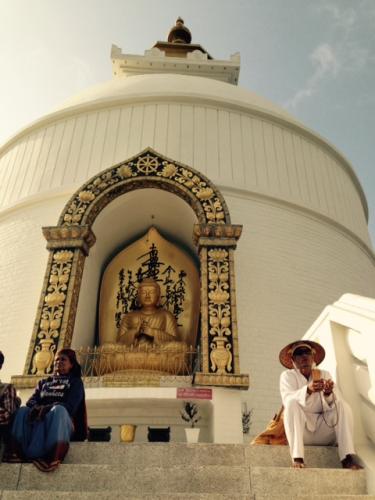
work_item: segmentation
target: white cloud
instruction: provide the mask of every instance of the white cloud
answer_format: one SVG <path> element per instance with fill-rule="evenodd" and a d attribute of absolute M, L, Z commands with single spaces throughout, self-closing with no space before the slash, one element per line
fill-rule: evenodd
<path fill-rule="evenodd" d="M 324 43 L 317 46 L 310 56 L 310 58 L 315 68 L 315 72 L 312 79 L 320 79 L 327 75 L 331 75 L 336 76 L 340 68 L 340 64 L 334 49 L 332 46 L 327 43 Z"/>
<path fill-rule="evenodd" d="M 362 9 L 347 8 L 343 7 L 343 2 L 337 3 L 331 1 L 318 6 L 318 12 L 327 18 L 331 21 L 331 28 L 330 43 L 322 43 L 317 46 L 309 56 L 312 67 L 311 74 L 306 81 L 305 85 L 296 91 L 295 94 L 284 103 L 287 108 L 294 109 L 304 100 L 310 98 L 318 92 L 320 86 L 326 81 L 348 73 L 357 73 L 367 69 L 375 63 L 375 56 L 370 48 L 363 46 L 363 37 L 361 32 L 359 32 L 359 14 L 366 12 L 371 18 L 371 11 L 364 8 L 366 4 L 362 4 Z"/>
<path fill-rule="evenodd" d="M 332 46 L 327 43 L 323 43 L 316 47 L 309 57 L 314 68 L 314 72 L 308 80 L 303 88 L 298 90 L 293 96 L 284 103 L 284 106 L 290 109 L 296 108 L 298 104 L 305 99 L 310 97 L 315 94 L 322 80 L 331 77 L 335 77 L 338 73 L 340 69 L 340 63 Z"/>
<path fill-rule="evenodd" d="M 325 12 L 329 13 L 332 17 L 334 21 L 334 25 L 347 31 L 351 30 L 355 24 L 357 20 L 357 14 L 353 8 L 342 9 L 341 5 L 333 3 L 327 3 L 320 6 L 318 10 L 324 13 Z"/>

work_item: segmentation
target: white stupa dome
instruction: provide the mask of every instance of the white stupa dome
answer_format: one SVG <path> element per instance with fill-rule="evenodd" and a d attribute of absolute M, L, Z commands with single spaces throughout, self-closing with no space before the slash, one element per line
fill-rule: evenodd
<path fill-rule="evenodd" d="M 298 123 L 291 115 L 281 108 L 263 97 L 243 88 L 208 78 L 176 74 L 153 74 L 149 75 L 139 75 L 114 79 L 87 89 L 64 102 L 57 110 L 61 111 L 66 110 L 77 111 L 83 107 L 104 106 L 113 105 L 120 102 L 127 102 L 139 100 L 162 99 L 181 99 L 188 98 L 196 103 L 200 101 L 205 102 L 219 103 L 229 107 L 237 106 L 254 110 L 264 114 L 268 114 Z"/>
<path fill-rule="evenodd" d="M 72 194 L 94 175 L 141 152 L 148 147 L 169 158 L 199 170 L 219 187 L 228 205 L 233 223 L 243 224 L 244 230 L 236 251 L 236 281 L 241 371 L 251 375 L 250 407 L 257 406 L 253 429 L 261 428 L 279 405 L 277 355 L 280 348 L 296 338 L 300 338 L 325 306 L 347 292 L 368 296 L 375 296 L 375 275 L 374 258 L 367 227 L 367 205 L 361 185 L 348 161 L 327 141 L 301 124 L 285 111 L 254 93 L 227 82 L 237 80 L 238 61 L 212 61 L 205 52 L 191 51 L 191 58 L 161 57 L 157 47 L 149 56 L 130 61 L 130 56 L 119 56 L 116 72 L 123 66 L 132 76 L 116 75 L 113 80 L 89 89 L 67 101 L 61 107 L 22 130 L 0 149 L 0 233 L 4 270 L 0 282 L 2 299 L 0 309 L 3 321 L 0 333 L 0 344 L 10 360 L 7 364 L 13 374 L 22 372 L 32 330 L 47 258 L 41 227 L 56 225 L 59 215 Z M 108 219 L 103 218 L 102 229 L 109 241 L 112 222 L 121 213 L 123 217 L 116 227 L 118 236 L 120 225 L 128 229 L 137 219 L 131 211 L 141 204 L 144 214 L 136 213 L 149 221 L 154 201 L 163 216 L 170 211 L 170 198 L 177 198 L 170 192 L 164 208 L 160 208 L 167 198 L 147 197 L 142 191 L 130 193 L 108 206 Z M 110 253 L 98 243 L 89 256 L 84 278 L 90 271 L 99 283 L 103 263 Z M 95 326 L 95 301 L 98 293 L 83 283 L 87 294 L 92 293 L 92 305 L 82 313 Z M 166 231 L 172 235 L 178 224 L 174 218 Z M 191 241 L 191 227 L 184 218 L 185 231 Z M 95 334 L 84 324 L 86 337 Z M 185 68 L 176 74 L 173 68 L 178 64 Z M 137 61 L 142 59 L 142 70 L 136 71 Z M 208 78 L 211 67 L 215 77 Z M 122 209 L 127 202 L 129 210 Z"/>

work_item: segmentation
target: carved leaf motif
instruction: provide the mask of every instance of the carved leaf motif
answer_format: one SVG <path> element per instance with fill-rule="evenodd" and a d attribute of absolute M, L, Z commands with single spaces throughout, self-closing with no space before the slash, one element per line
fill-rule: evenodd
<path fill-rule="evenodd" d="M 95 194 L 88 190 L 85 191 L 81 191 L 78 195 L 79 198 L 81 202 L 88 203 L 93 200 L 95 199 Z"/>
<path fill-rule="evenodd" d="M 226 250 L 220 249 L 213 249 L 209 251 L 209 256 L 213 261 L 218 262 L 225 261 L 223 260 L 227 257 L 228 253 Z"/>
<path fill-rule="evenodd" d="M 56 252 L 55 253 L 53 258 L 55 262 L 63 263 L 71 261 L 73 257 L 73 252 L 69 251 L 63 251 L 65 250 Z"/>
<path fill-rule="evenodd" d="M 45 301 L 48 306 L 57 306 L 61 304 L 65 301 L 65 294 L 63 293 L 56 292 L 49 294 L 45 297 Z"/>
<path fill-rule="evenodd" d="M 221 305 L 225 304 L 229 298 L 229 293 L 223 291 L 215 290 L 217 291 L 212 291 L 209 293 L 209 297 L 211 301 L 215 303 L 213 304 Z"/>
<path fill-rule="evenodd" d="M 161 176 L 168 178 L 170 178 L 174 176 L 177 172 L 177 168 L 174 164 L 170 163 L 166 165 L 165 165 L 161 173 Z"/>
<path fill-rule="evenodd" d="M 119 167 L 117 171 L 119 176 L 124 178 L 128 178 L 132 176 L 133 175 L 131 167 L 128 165 L 121 165 L 123 166 Z"/>
<path fill-rule="evenodd" d="M 210 188 L 203 188 L 205 189 L 200 189 L 196 194 L 197 197 L 201 200 L 206 200 L 211 199 L 214 193 L 212 189 Z"/>

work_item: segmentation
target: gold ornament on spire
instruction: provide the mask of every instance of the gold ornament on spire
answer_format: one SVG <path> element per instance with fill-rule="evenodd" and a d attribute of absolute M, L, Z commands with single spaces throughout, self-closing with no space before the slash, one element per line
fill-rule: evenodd
<path fill-rule="evenodd" d="M 168 42 L 171 43 L 190 44 L 192 39 L 191 33 L 189 29 L 184 25 L 184 20 L 180 17 L 178 17 L 175 25 L 171 29 L 168 36 Z"/>

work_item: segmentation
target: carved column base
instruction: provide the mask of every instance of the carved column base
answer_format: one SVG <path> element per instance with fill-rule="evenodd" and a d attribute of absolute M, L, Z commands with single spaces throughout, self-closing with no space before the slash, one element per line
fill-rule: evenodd
<path fill-rule="evenodd" d="M 210 373 L 196 372 L 194 378 L 194 385 L 209 386 L 217 386 L 231 388 L 237 388 L 245 390 L 249 389 L 249 375 L 241 374 L 214 374 Z"/>

